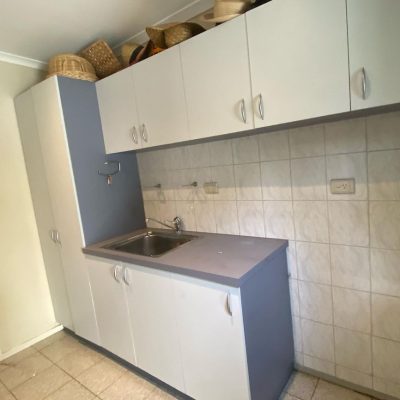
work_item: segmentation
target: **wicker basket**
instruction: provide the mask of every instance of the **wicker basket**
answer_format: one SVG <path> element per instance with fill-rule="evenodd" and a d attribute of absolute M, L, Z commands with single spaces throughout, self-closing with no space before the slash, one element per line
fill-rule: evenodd
<path fill-rule="evenodd" d="M 97 75 L 99 78 L 103 78 L 112 74 L 123 68 L 121 64 L 107 43 L 103 40 L 98 40 L 85 49 L 81 51 L 81 55 L 86 59 L 93 65 Z"/>
<path fill-rule="evenodd" d="M 85 59 L 81 57 L 77 56 L 73 54 L 61 54 L 53 57 L 49 60 L 48 67 L 48 72 L 47 77 L 55 75 L 68 77 L 78 79 L 91 81 L 95 81 L 98 79 L 96 75 L 95 71 L 92 65 Z"/>

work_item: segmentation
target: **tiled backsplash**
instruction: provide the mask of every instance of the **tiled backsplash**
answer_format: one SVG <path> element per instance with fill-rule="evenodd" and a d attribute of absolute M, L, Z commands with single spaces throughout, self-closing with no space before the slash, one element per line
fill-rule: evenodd
<path fill-rule="evenodd" d="M 296 359 L 299 364 L 390 395 L 400 397 L 400 113 L 392 113 L 289 130 L 141 153 L 138 157 L 146 215 L 162 220 L 170 220 L 177 215 L 181 216 L 187 230 L 237 234 L 290 239 L 288 253 Z M 355 178 L 357 191 L 353 194 L 338 195 L 330 193 L 329 181 L 338 178 Z M 202 186 L 206 182 L 218 182 L 219 194 L 207 194 Z M 186 186 L 197 181 L 198 187 Z M 152 187 L 161 183 L 161 189 Z"/>

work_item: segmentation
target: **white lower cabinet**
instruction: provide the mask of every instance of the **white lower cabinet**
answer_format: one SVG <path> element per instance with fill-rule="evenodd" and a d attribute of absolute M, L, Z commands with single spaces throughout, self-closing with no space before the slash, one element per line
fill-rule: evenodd
<path fill-rule="evenodd" d="M 178 332 L 181 350 L 186 392 L 190 396 L 198 400 L 241 400 L 250 399 L 243 321 L 239 289 L 227 287 L 195 279 L 175 275 L 173 280 L 174 288 L 174 299 L 178 324 Z"/>
<path fill-rule="evenodd" d="M 111 264 L 97 259 L 87 258 L 87 263 L 95 308 L 99 330 L 100 342 L 102 347 L 121 358 L 135 365 L 136 363 L 129 319 L 129 313 L 125 297 L 126 276 L 123 266 L 119 264 Z"/>

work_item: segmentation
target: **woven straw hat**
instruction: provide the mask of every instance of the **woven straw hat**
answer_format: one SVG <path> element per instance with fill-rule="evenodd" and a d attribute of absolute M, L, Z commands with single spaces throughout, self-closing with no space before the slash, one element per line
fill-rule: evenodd
<path fill-rule="evenodd" d="M 171 47 L 184 41 L 200 33 L 204 32 L 205 29 L 200 25 L 195 23 L 189 22 L 182 23 L 170 23 L 156 26 L 148 27 L 146 29 L 147 34 L 156 47 L 164 49 Z"/>
<path fill-rule="evenodd" d="M 121 51 L 121 56 L 123 64 L 126 67 L 130 65 L 132 61 L 136 60 L 138 56 L 142 49 L 143 51 L 143 46 L 135 43 L 126 43 L 122 46 Z"/>
<path fill-rule="evenodd" d="M 72 54 L 60 54 L 53 57 L 49 60 L 48 67 L 48 72 L 47 77 L 55 75 L 68 77 L 78 79 L 92 81 L 98 81 L 94 68 L 90 63 L 90 62 L 83 58 Z"/>
<path fill-rule="evenodd" d="M 215 0 L 214 8 L 212 13 L 208 13 L 198 18 L 205 22 L 221 23 L 227 21 L 240 15 L 247 11 L 250 8 L 251 4 L 249 0 Z"/>

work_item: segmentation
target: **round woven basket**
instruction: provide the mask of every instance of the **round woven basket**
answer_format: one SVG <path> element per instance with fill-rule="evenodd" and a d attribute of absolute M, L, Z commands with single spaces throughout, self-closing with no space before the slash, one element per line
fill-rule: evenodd
<path fill-rule="evenodd" d="M 200 33 L 204 32 L 205 29 L 201 26 L 195 23 L 184 23 L 169 28 L 165 30 L 165 42 L 168 48 L 178 44 Z"/>
<path fill-rule="evenodd" d="M 81 57 L 77 56 L 73 54 L 61 54 L 53 57 L 49 60 L 47 77 L 55 75 L 68 77 L 78 79 L 92 81 L 92 82 L 98 80 L 94 69 L 92 65 L 85 59 Z"/>
<path fill-rule="evenodd" d="M 122 69 L 122 66 L 110 47 L 104 40 L 99 40 L 80 52 L 81 55 L 92 64 L 95 70 L 98 77 L 103 78 L 112 74 Z"/>

